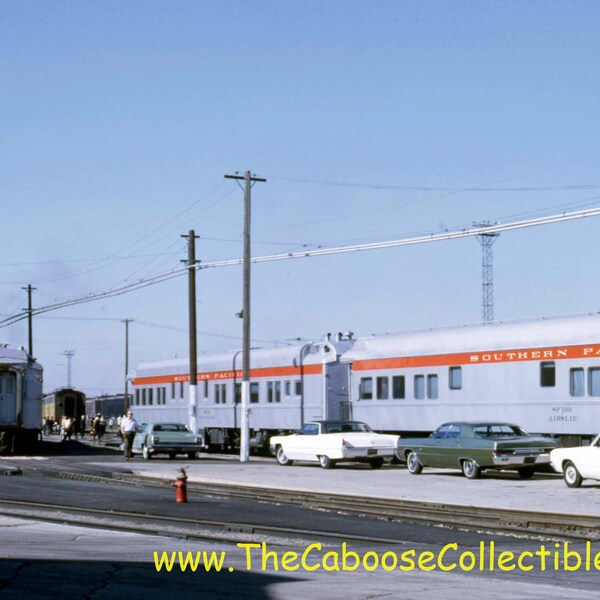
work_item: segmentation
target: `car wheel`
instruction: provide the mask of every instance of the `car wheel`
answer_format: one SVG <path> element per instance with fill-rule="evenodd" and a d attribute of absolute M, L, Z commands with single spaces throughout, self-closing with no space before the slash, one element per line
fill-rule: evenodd
<path fill-rule="evenodd" d="M 522 468 L 518 469 L 518 473 L 521 478 L 526 479 L 532 478 L 534 474 L 535 470 L 533 467 L 524 467 L 526 468 Z"/>
<path fill-rule="evenodd" d="M 465 459 L 462 463 L 461 467 L 464 475 L 469 479 L 478 479 L 481 473 L 481 469 L 478 464 L 474 461 L 470 459 Z"/>
<path fill-rule="evenodd" d="M 170 452 L 168 455 L 170 460 L 171 460 L 175 459 L 176 455 L 176 453 Z"/>
<path fill-rule="evenodd" d="M 383 465 L 385 460 L 381 457 L 377 457 L 369 460 L 371 468 L 376 469 L 380 469 Z"/>
<path fill-rule="evenodd" d="M 193 460 L 197 458 L 197 452 L 189 452 L 187 455 L 190 460 Z"/>
<path fill-rule="evenodd" d="M 565 483 L 569 487 L 575 488 L 580 486 L 583 480 L 583 479 L 577 468 L 575 466 L 571 461 L 567 461 L 564 466 L 563 471 L 563 475 Z"/>
<path fill-rule="evenodd" d="M 319 456 L 319 462 L 320 466 L 324 469 L 330 469 L 334 466 L 334 462 L 327 456 L 326 455 L 323 455 Z"/>
<path fill-rule="evenodd" d="M 152 456 L 147 446 L 145 444 L 142 448 L 142 455 L 144 460 L 150 460 Z"/>
<path fill-rule="evenodd" d="M 407 468 L 410 473 L 414 475 L 418 475 L 422 472 L 423 468 L 422 464 L 419 461 L 416 453 L 411 451 L 408 456 L 407 461 Z"/>
<path fill-rule="evenodd" d="M 292 465 L 293 461 L 287 458 L 283 448 L 279 446 L 276 451 L 276 458 L 278 463 L 283 466 L 288 466 Z"/>

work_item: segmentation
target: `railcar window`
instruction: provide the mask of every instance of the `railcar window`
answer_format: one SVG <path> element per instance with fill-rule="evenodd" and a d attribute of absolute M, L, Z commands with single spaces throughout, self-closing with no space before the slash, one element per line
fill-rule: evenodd
<path fill-rule="evenodd" d="M 274 382 L 269 381 L 268 383 L 267 381 L 267 402 L 271 404 L 274 400 Z"/>
<path fill-rule="evenodd" d="M 574 397 L 579 397 L 584 396 L 585 392 L 585 383 L 584 368 L 571 368 L 569 375 L 569 385 L 570 395 Z"/>
<path fill-rule="evenodd" d="M 394 399 L 405 399 L 405 376 L 392 376 L 392 394 Z"/>
<path fill-rule="evenodd" d="M 153 405 L 153 388 L 149 388 L 148 391 L 148 405 Z"/>
<path fill-rule="evenodd" d="M 140 403 L 140 391 L 141 390 L 137 389 L 135 391 L 135 401 L 136 405 L 139 405 Z"/>
<path fill-rule="evenodd" d="M 234 392 L 235 400 L 234 400 L 236 404 L 240 404 L 241 402 L 241 383 L 235 383 L 235 388 Z"/>
<path fill-rule="evenodd" d="M 591 396 L 600 396 L 600 368 L 596 367 L 593 367 L 588 369 L 588 394 Z"/>
<path fill-rule="evenodd" d="M 284 395 L 286 396 L 290 396 L 291 394 L 291 382 L 289 381 L 285 381 L 284 384 Z"/>
<path fill-rule="evenodd" d="M 180 399 L 184 400 L 184 383 L 182 382 L 180 382 L 179 387 L 179 395 Z"/>
<path fill-rule="evenodd" d="M 427 376 L 427 397 L 430 399 L 438 399 L 438 374 L 431 374 Z"/>
<path fill-rule="evenodd" d="M 300 380 L 296 381 L 295 382 L 295 395 L 297 396 L 301 396 L 302 394 L 302 381 Z"/>
<path fill-rule="evenodd" d="M 540 365 L 540 383 L 541 387 L 554 387 L 556 383 L 556 377 L 555 362 L 541 362 Z"/>
<path fill-rule="evenodd" d="M 373 398 L 373 380 L 370 376 L 366 378 L 361 378 L 359 388 L 359 400 L 369 400 Z"/>
<path fill-rule="evenodd" d="M 454 367 L 449 367 L 449 388 L 453 390 L 457 390 L 462 389 L 462 369 L 459 365 Z"/>
<path fill-rule="evenodd" d="M 414 380 L 414 395 L 415 399 L 423 399 L 425 395 L 425 380 L 424 375 L 415 375 Z"/>
<path fill-rule="evenodd" d="M 259 383 L 257 382 L 252 382 L 250 385 L 250 403 L 259 403 Z"/>
<path fill-rule="evenodd" d="M 377 377 L 377 399 L 389 399 L 389 381 L 388 377 Z"/>
<path fill-rule="evenodd" d="M 275 381 L 275 390 L 274 399 L 277 403 L 281 402 L 281 382 L 277 381 L 276 383 Z"/>
<path fill-rule="evenodd" d="M 176 383 L 172 382 L 171 387 L 171 399 L 174 400 L 175 398 L 176 391 L 175 388 L 175 384 Z"/>
<path fill-rule="evenodd" d="M 209 394 L 209 384 L 208 380 L 204 380 L 203 384 L 204 392 L 204 397 L 207 398 L 208 398 Z"/>
<path fill-rule="evenodd" d="M 143 390 L 142 388 L 142 405 L 144 405 L 144 407 L 147 403 L 147 391 L 145 387 Z"/>

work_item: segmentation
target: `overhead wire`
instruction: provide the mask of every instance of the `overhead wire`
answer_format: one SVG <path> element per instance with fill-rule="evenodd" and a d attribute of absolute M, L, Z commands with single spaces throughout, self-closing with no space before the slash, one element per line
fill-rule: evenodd
<path fill-rule="evenodd" d="M 295 252 L 255 257 L 251 257 L 251 262 L 255 264 L 259 263 L 338 254 L 396 247 L 471 237 L 479 235 L 515 230 L 596 216 L 600 216 L 600 208 L 586 210 L 503 224 L 495 224 L 483 227 L 466 228 L 458 231 L 447 231 L 440 233 L 434 233 L 424 236 L 367 244 L 361 244 Z M 185 266 L 153 277 L 99 293 L 93 294 L 38 308 L 31 310 L 32 314 L 39 314 L 67 307 L 125 294 L 181 276 L 188 272 L 189 268 Z M 197 264 L 194 268 L 198 270 L 202 269 L 241 265 L 244 259 L 239 258 Z M 28 314 L 18 314 L 0 321 L 0 328 L 8 326 L 26 318 Z"/>

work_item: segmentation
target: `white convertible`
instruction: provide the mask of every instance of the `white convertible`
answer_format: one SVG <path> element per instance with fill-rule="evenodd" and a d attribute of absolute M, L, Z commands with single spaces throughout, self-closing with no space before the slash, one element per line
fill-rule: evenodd
<path fill-rule="evenodd" d="M 294 460 L 318 462 L 325 469 L 332 468 L 337 462 L 348 461 L 368 462 L 375 470 L 383 465 L 385 457 L 391 459 L 395 456 L 398 436 L 374 433 L 366 423 L 354 421 L 314 421 L 306 423 L 297 433 L 291 435 L 275 436 L 270 439 L 270 448 L 275 455 L 279 464 L 284 466 L 291 465 Z"/>
<path fill-rule="evenodd" d="M 554 469 L 558 472 L 563 473 L 564 480 L 567 486 L 572 487 L 579 487 L 584 479 L 591 479 L 600 480 L 600 435 L 598 435 L 589 446 L 571 447 L 553 449 L 550 454 L 551 463 Z"/>

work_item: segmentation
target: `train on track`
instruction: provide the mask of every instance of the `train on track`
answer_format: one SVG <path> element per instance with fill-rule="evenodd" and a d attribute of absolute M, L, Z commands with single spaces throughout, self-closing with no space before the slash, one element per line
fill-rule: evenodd
<path fill-rule="evenodd" d="M 380 432 L 416 435 L 427 435 L 443 422 L 453 420 L 496 420 L 516 423 L 531 432 L 556 436 L 565 445 L 580 444 L 592 438 L 600 428 L 600 313 L 562 317 L 557 317 L 376 335 L 356 339 L 350 334 L 327 335 L 323 340 L 288 346 L 251 350 L 250 414 L 251 446 L 266 447 L 269 436 L 298 429 L 306 421 L 325 419 L 352 419 L 366 422 Z M 241 351 L 202 356 L 198 362 L 197 406 L 188 406 L 188 363 L 179 359 L 138 364 L 134 375 L 132 404 L 138 420 L 146 422 L 169 420 L 187 422 L 192 411 L 207 446 L 236 447 L 240 435 Z"/>
<path fill-rule="evenodd" d="M 42 398 L 43 368 L 23 348 L 13 349 L 3 344 L 0 347 L 0 453 L 12 453 L 32 447 L 38 439 L 41 427 L 42 415 Z"/>
<path fill-rule="evenodd" d="M 59 423 L 63 417 L 69 417 L 79 423 L 81 416 L 86 414 L 86 396 L 84 392 L 75 389 L 71 387 L 63 387 L 43 395 L 43 417 Z"/>

